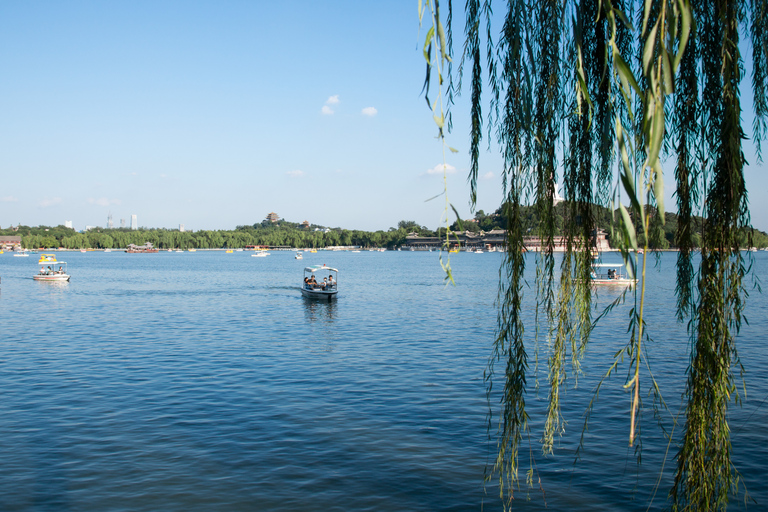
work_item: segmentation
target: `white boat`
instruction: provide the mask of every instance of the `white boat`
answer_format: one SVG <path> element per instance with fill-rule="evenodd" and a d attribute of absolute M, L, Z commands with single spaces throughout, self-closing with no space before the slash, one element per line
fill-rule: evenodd
<path fill-rule="evenodd" d="M 591 281 L 593 285 L 614 285 L 631 286 L 637 284 L 637 279 L 630 278 L 623 271 L 623 264 L 599 263 L 592 263 Z"/>
<path fill-rule="evenodd" d="M 322 265 L 315 265 L 304 268 L 304 278 L 300 289 L 304 297 L 320 299 L 329 301 L 335 297 L 338 293 L 337 282 L 338 269 L 333 268 Z"/>
<path fill-rule="evenodd" d="M 66 266 L 66 262 L 57 261 L 55 254 L 42 254 L 38 262 L 41 266 L 39 273 L 32 277 L 34 280 L 43 281 L 69 281 L 71 277 L 67 272 Z"/>
<path fill-rule="evenodd" d="M 295 259 L 300 260 L 304 259 L 303 258 L 303 253 L 301 252 L 297 252 L 295 256 Z"/>
<path fill-rule="evenodd" d="M 271 254 L 265 251 L 259 251 L 251 255 L 251 257 L 265 257 L 270 255 Z"/>
<path fill-rule="evenodd" d="M 30 254 L 26 251 L 22 251 L 18 252 L 14 252 L 13 256 L 16 257 L 28 257 L 29 255 Z"/>
<path fill-rule="evenodd" d="M 108 253 L 112 252 L 112 250 L 108 248 L 104 250 L 104 253 Z"/>

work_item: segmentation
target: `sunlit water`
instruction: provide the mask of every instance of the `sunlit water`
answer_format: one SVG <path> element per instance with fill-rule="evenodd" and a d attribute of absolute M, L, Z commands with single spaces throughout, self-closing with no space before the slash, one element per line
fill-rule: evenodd
<path fill-rule="evenodd" d="M 486 438 L 487 406 L 483 376 L 496 323 L 495 302 L 500 254 L 452 254 L 457 286 L 445 287 L 436 252 L 306 253 L 303 262 L 279 251 L 266 258 L 251 258 L 249 253 L 200 252 L 179 254 L 57 253 L 69 263 L 70 284 L 33 282 L 37 260 L 0 255 L 0 348 L 0 510 L 314 510 L 500 510 L 496 487 L 483 488 L 483 473 L 495 450 Z M 522 479 L 532 453 L 535 460 L 535 488 L 521 487 L 514 497 L 522 510 L 663 510 L 674 469 L 675 446 L 666 444 L 651 413 L 649 395 L 642 419 L 642 465 L 628 446 L 629 396 L 625 390 L 626 364 L 604 384 L 587 433 L 581 459 L 573 464 L 587 406 L 598 380 L 626 340 L 628 306 L 621 306 L 603 320 L 593 335 L 578 383 L 570 373 L 563 411 L 568 423 L 553 456 L 543 457 L 538 444 L 546 401 L 546 372 L 541 362 L 535 392 L 533 328 L 528 334 L 531 363 L 528 402 L 532 432 L 521 453 Z M 752 291 L 738 345 L 746 371 L 747 394 L 731 414 L 734 460 L 754 501 L 751 511 L 768 507 L 768 419 L 765 335 L 768 313 L 766 296 Z M 666 254 L 649 276 L 646 316 L 654 343 L 648 348 L 651 367 L 670 409 L 662 418 L 667 428 L 680 409 L 689 346 L 684 327 L 674 319 L 674 254 Z M 339 268 L 339 299 L 329 304 L 302 298 L 297 287 L 305 265 L 325 263 Z M 768 253 L 755 253 L 755 271 L 765 284 Z M 617 292 L 601 289 L 599 303 L 607 303 Z M 531 257 L 527 282 L 535 283 Z M 532 302 L 525 306 L 529 321 L 533 316 Z"/>

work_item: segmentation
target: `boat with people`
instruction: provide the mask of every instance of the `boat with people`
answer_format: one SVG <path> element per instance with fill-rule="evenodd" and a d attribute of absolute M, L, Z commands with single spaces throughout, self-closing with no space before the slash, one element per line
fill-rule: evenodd
<path fill-rule="evenodd" d="M 22 251 L 12 251 L 14 252 L 13 256 L 16 257 L 27 257 L 29 256 L 29 252 L 25 250 L 20 250 Z"/>
<path fill-rule="evenodd" d="M 59 282 L 66 281 L 66 282 L 70 281 L 71 276 L 67 273 L 66 262 L 57 261 L 55 254 L 42 254 L 38 262 L 38 263 L 42 265 L 39 273 L 33 276 L 33 279 L 39 281 L 54 281 Z"/>
<path fill-rule="evenodd" d="M 270 255 L 270 253 L 262 250 L 263 251 L 258 251 L 254 254 L 251 255 L 251 257 L 265 257 Z"/>
<path fill-rule="evenodd" d="M 637 283 L 637 279 L 631 278 L 623 271 L 624 267 L 623 264 L 603 263 L 592 263 L 591 282 L 595 285 L 612 285 L 633 286 Z"/>
<path fill-rule="evenodd" d="M 303 253 L 301 252 L 297 252 L 295 256 L 295 259 L 298 260 L 302 260 L 303 258 Z"/>
<path fill-rule="evenodd" d="M 331 300 L 338 294 L 337 281 L 338 269 L 329 267 L 325 265 L 316 265 L 305 267 L 304 272 L 304 278 L 301 287 L 301 292 L 304 297 L 326 300 Z"/>

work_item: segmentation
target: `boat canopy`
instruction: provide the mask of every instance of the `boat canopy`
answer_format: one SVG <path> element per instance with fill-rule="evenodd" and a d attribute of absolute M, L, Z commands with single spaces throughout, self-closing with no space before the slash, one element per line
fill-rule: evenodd
<path fill-rule="evenodd" d="M 336 272 L 338 273 L 338 269 L 333 268 L 325 266 L 326 265 L 313 265 L 315 266 L 311 266 L 305 267 L 304 271 L 307 272 L 314 272 L 322 270 L 326 270 Z"/>
<path fill-rule="evenodd" d="M 608 267 L 612 268 L 616 268 L 623 267 L 623 263 L 618 263 L 614 264 L 610 263 L 602 263 L 600 264 L 593 264 L 590 266 L 595 267 L 608 268 Z"/>

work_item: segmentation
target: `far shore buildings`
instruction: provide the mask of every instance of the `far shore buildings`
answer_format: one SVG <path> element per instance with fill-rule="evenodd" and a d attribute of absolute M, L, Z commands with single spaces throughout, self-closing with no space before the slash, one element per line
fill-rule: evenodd
<path fill-rule="evenodd" d="M 468 231 L 456 233 L 450 236 L 450 247 L 466 250 L 487 249 L 503 249 L 505 242 L 505 231 L 500 229 L 487 232 L 482 231 L 475 233 Z M 420 250 L 440 249 L 445 241 L 445 237 L 423 237 L 411 232 L 406 238 L 404 247 Z M 610 250 L 605 231 L 597 230 L 593 235 L 592 246 L 599 251 Z M 537 252 L 542 250 L 542 240 L 537 237 L 524 237 L 524 243 L 527 251 Z M 566 243 L 565 237 L 554 237 L 554 251 L 559 252 L 565 251 Z"/>
<path fill-rule="evenodd" d="M 138 228 L 137 216 L 136 214 L 132 214 L 131 217 L 131 230 L 137 230 Z"/>
<path fill-rule="evenodd" d="M 4 235 L 0 237 L 0 249 L 5 251 L 21 250 L 21 236 L 8 236 Z"/>
<path fill-rule="evenodd" d="M 279 215 L 278 214 L 274 212 L 270 212 L 266 217 L 266 220 L 271 221 L 269 222 L 275 223 L 279 221 L 280 219 Z"/>

